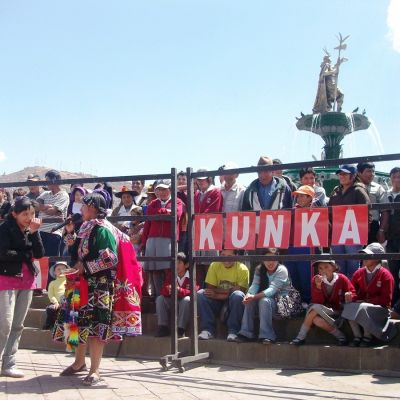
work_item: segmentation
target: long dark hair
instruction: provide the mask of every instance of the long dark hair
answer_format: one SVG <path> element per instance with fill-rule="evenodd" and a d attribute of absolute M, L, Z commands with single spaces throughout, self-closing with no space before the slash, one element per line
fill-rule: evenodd
<path fill-rule="evenodd" d="M 255 272 L 259 275 L 260 279 L 260 283 L 259 292 L 266 290 L 269 286 L 269 279 L 267 271 L 262 261 L 256 268 Z M 276 249 L 275 248 L 273 252 L 272 249 L 266 248 L 267 249 L 262 249 L 259 253 L 259 255 L 263 255 L 272 254 L 278 255 L 280 251 Z M 279 260 L 278 262 L 278 266 L 280 264 Z"/>

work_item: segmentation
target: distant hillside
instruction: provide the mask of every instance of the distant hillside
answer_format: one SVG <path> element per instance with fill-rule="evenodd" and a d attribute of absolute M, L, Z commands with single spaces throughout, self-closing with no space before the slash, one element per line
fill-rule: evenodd
<path fill-rule="evenodd" d="M 40 178 L 44 180 L 45 173 L 52 168 L 40 166 L 34 166 L 32 167 L 27 167 L 22 170 L 8 174 L 0 175 L 0 182 L 25 182 L 29 174 L 37 174 Z M 92 175 L 83 173 L 79 173 L 64 171 L 60 171 L 62 179 L 88 178 L 95 177 L 95 175 Z"/>
<path fill-rule="evenodd" d="M 37 175 L 44 180 L 45 173 L 52 168 L 40 166 L 34 166 L 32 167 L 27 167 L 22 170 L 8 174 L 0 175 L 0 183 L 5 182 L 26 182 L 28 175 L 33 174 Z M 76 172 L 60 171 L 61 177 L 63 179 L 89 178 L 97 177 L 95 175 L 87 174 L 80 172 Z M 124 184 L 130 187 L 130 182 L 112 182 L 111 185 L 115 191 L 119 191 Z M 90 184 L 85 184 L 85 187 L 92 188 L 96 185 L 92 183 Z M 67 190 L 69 190 L 69 185 L 62 185 Z"/>

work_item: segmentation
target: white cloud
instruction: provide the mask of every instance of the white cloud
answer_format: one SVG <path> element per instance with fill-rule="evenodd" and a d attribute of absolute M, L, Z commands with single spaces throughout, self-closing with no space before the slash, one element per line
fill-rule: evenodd
<path fill-rule="evenodd" d="M 387 23 L 389 30 L 388 37 L 392 44 L 393 49 L 398 52 L 400 52 L 400 0 L 391 0 L 388 7 L 387 18 Z"/>
<path fill-rule="evenodd" d="M 6 156 L 4 152 L 0 151 L 0 161 L 4 161 L 6 158 Z"/>

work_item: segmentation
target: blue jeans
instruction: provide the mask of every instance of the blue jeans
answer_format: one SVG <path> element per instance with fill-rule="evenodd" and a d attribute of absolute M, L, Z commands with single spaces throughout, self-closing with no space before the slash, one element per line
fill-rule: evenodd
<path fill-rule="evenodd" d="M 228 301 L 229 313 L 227 321 L 228 333 L 232 333 L 237 334 L 240 328 L 244 309 L 243 300 L 245 296 L 243 292 L 238 290 L 231 293 L 228 299 L 224 300 L 215 300 L 204 295 L 204 288 L 198 291 L 197 303 L 198 301 L 198 312 L 200 319 L 201 330 L 209 331 L 211 334 L 215 335 L 216 331 L 216 326 L 215 319 L 217 315 L 219 315 L 224 304 Z"/>
<path fill-rule="evenodd" d="M 355 271 L 359 268 L 360 264 L 359 260 L 352 259 L 350 260 L 338 260 L 337 263 L 340 267 L 340 272 L 345 275 L 350 279 L 351 279 Z M 362 245 L 338 245 L 336 246 L 331 246 L 332 254 L 345 254 L 358 253 L 362 249 Z"/>
<path fill-rule="evenodd" d="M 245 305 L 245 308 L 241 327 L 239 334 L 251 339 L 255 337 L 254 332 L 254 321 L 257 315 L 259 315 L 260 326 L 259 329 L 259 339 L 265 339 L 276 340 L 276 335 L 272 325 L 273 317 L 276 313 L 276 303 L 274 298 L 264 297 L 259 300 L 255 300 Z"/>

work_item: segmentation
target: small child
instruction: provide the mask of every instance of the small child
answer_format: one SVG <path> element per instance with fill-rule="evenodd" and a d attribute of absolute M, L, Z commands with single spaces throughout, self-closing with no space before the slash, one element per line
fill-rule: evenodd
<path fill-rule="evenodd" d="M 355 290 L 353 285 L 345 275 L 338 273 L 338 267 L 334 260 L 331 260 L 329 254 L 321 254 L 321 258 L 313 263 L 313 268 L 318 268 L 318 272 L 313 278 L 311 292 L 311 303 L 307 311 L 307 314 L 298 334 L 290 344 L 301 345 L 305 343 L 305 339 L 308 332 L 313 325 L 317 326 L 333 335 L 337 339 L 339 346 L 347 345 L 347 340 L 344 334 L 336 327 L 335 320 L 339 317 L 345 302 L 345 293 L 349 293 L 351 298 L 355 298 Z"/>
<path fill-rule="evenodd" d="M 60 306 L 59 304 L 61 298 L 64 294 L 65 290 L 66 278 L 64 274 L 64 271 L 69 268 L 68 263 L 60 261 L 55 264 L 51 267 L 49 272 L 54 280 L 49 283 L 48 290 L 48 296 L 51 304 L 46 307 L 46 321 L 43 330 L 48 330 L 52 328 L 56 320 L 58 310 Z"/>
<path fill-rule="evenodd" d="M 181 252 L 177 254 L 177 263 L 176 267 L 177 273 L 177 280 L 176 284 L 178 300 L 178 337 L 183 337 L 188 326 L 190 314 L 190 287 L 189 264 L 187 256 Z M 170 269 L 166 273 L 160 296 L 157 297 L 156 302 L 156 310 L 158 322 L 158 330 L 155 336 L 160 337 L 168 336 L 170 333 L 170 315 L 171 301 L 172 275 Z M 196 284 L 196 292 L 199 288 Z"/>

